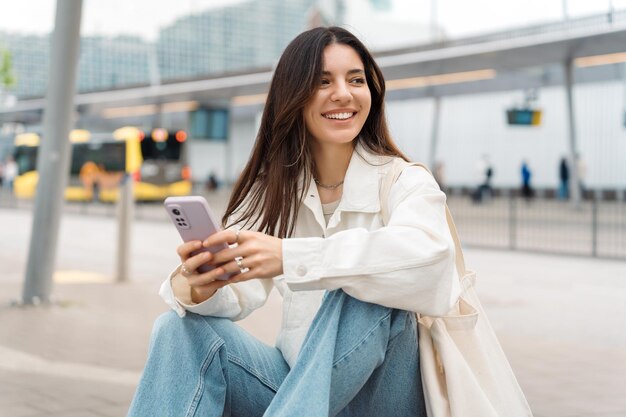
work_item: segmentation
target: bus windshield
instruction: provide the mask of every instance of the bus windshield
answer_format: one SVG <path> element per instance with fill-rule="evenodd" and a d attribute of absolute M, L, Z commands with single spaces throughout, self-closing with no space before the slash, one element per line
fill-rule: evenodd
<path fill-rule="evenodd" d="M 179 161 L 181 156 L 181 142 L 178 141 L 174 133 L 169 133 L 166 139 L 158 141 L 152 140 L 147 136 L 144 140 L 141 141 L 141 147 L 142 155 L 144 160 L 160 160 Z"/>
<path fill-rule="evenodd" d="M 27 172 L 34 171 L 36 170 L 37 155 L 38 147 L 34 146 L 19 146 L 15 148 L 14 155 L 14 160 L 16 161 L 18 168 L 18 175 L 21 175 Z"/>
<path fill-rule="evenodd" d="M 116 142 L 84 143 L 74 144 L 72 152 L 71 175 L 79 175 L 82 167 L 88 162 L 92 162 L 101 169 L 108 172 L 121 172 L 125 171 L 125 157 L 126 151 L 124 142 L 114 141 Z"/>

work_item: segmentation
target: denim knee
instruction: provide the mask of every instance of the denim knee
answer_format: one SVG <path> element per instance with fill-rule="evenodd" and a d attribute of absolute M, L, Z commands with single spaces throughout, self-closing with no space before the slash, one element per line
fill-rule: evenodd
<path fill-rule="evenodd" d="M 153 337 L 160 336 L 164 334 L 169 334 L 175 331 L 177 327 L 182 327 L 182 319 L 171 309 L 170 311 L 163 313 L 157 317 L 153 325 L 152 333 Z"/>
<path fill-rule="evenodd" d="M 210 318 L 198 316 L 194 314 L 188 314 L 181 318 L 173 311 L 169 311 L 158 316 L 154 323 L 152 333 L 152 342 L 161 342 L 170 341 L 174 343 L 189 339 L 196 339 L 201 334 L 205 337 L 213 333 L 210 329 Z M 209 328 L 206 327 L 209 323 Z"/>

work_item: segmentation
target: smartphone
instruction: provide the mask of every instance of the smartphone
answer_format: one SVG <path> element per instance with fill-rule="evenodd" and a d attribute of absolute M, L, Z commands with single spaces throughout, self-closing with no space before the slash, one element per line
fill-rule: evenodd
<path fill-rule="evenodd" d="M 203 241 L 208 237 L 221 229 L 215 218 L 206 200 L 201 196 L 183 196 L 181 197 L 169 197 L 165 199 L 164 204 L 166 211 L 177 229 L 183 241 L 186 242 L 197 240 Z M 207 248 L 203 247 L 193 252 L 192 256 L 205 251 L 209 251 L 213 253 L 228 248 L 228 244 L 224 244 Z M 201 266 L 196 270 L 201 273 L 208 272 L 216 267 L 206 264 Z M 230 273 L 226 273 L 216 279 L 225 280 L 236 274 Z"/>

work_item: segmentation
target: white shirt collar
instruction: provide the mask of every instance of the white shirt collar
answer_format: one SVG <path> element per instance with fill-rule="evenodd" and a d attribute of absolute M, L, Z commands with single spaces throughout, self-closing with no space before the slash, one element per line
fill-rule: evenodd
<path fill-rule="evenodd" d="M 381 178 L 387 171 L 390 165 L 388 163 L 394 158 L 387 156 L 382 156 L 373 154 L 362 145 L 357 143 L 351 157 L 347 171 L 344 180 L 342 197 L 339 205 L 336 211 L 375 212 L 380 211 L 380 199 L 379 195 L 380 191 Z M 317 198 L 313 199 L 319 201 L 319 195 L 315 182 L 311 181 L 303 202 L 315 213 L 316 209 L 311 205 L 311 198 L 306 198 L 313 196 Z M 300 177 L 300 183 L 303 183 L 304 179 Z"/>

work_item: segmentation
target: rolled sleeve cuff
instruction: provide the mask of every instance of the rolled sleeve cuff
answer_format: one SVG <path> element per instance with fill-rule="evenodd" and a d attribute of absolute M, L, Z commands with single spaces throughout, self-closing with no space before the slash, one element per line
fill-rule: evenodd
<path fill-rule="evenodd" d="M 324 250 L 324 240 L 320 238 L 292 238 L 288 239 L 284 239 L 282 247 L 283 253 L 283 272 L 285 281 L 292 291 L 313 290 L 322 289 L 321 282 L 323 268 Z"/>
<path fill-rule="evenodd" d="M 168 277 L 162 284 L 159 291 L 159 294 L 166 304 L 171 308 L 177 313 L 179 317 L 184 317 L 186 313 L 184 306 L 181 302 L 177 300 L 174 291 L 172 280 L 178 275 L 179 267 L 177 267 Z"/>

